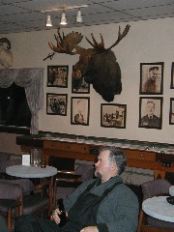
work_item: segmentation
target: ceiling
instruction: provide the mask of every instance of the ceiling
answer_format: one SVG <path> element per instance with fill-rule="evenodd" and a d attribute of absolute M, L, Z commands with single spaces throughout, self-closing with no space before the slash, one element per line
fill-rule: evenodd
<path fill-rule="evenodd" d="M 86 26 L 102 24 L 125 22 L 170 17 L 174 17 L 174 0 L 0 0 L 0 34 L 14 33 L 23 32 L 43 30 L 49 29 L 45 27 L 47 13 L 44 11 L 50 11 L 53 23 L 53 28 L 58 28 L 62 11 L 62 7 L 70 7 L 82 5 L 86 4 L 89 6 L 81 9 L 83 17 L 83 24 L 76 23 L 75 17 L 76 18 L 77 9 L 70 9 L 66 11 L 68 23 L 67 27 L 71 27 Z"/>

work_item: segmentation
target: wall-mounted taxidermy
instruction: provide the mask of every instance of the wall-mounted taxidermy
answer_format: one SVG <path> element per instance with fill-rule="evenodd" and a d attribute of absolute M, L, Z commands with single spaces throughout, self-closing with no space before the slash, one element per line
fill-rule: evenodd
<path fill-rule="evenodd" d="M 11 51 L 11 45 L 10 41 L 6 38 L 0 38 L 0 64 L 6 68 L 8 68 L 12 66 L 13 60 L 13 55 Z"/>
<path fill-rule="evenodd" d="M 101 41 L 99 44 L 95 39 L 93 34 L 91 34 L 92 42 L 86 37 L 87 42 L 93 47 L 86 49 L 79 46 L 78 45 L 81 41 L 83 37 L 80 33 L 76 32 L 72 32 L 66 35 L 61 35 L 59 28 L 57 35 L 54 35 L 57 43 L 57 47 L 51 43 L 48 43 L 53 53 L 49 54 L 46 58 L 42 59 L 45 60 L 49 58 L 52 59 L 55 53 L 64 53 L 72 55 L 79 54 L 79 61 L 75 64 L 74 68 L 75 76 L 79 77 L 79 82 L 83 76 L 85 80 L 88 84 L 89 83 L 93 84 L 94 89 L 102 96 L 104 100 L 109 102 L 114 100 L 114 95 L 120 94 L 122 90 L 121 73 L 120 67 L 117 61 L 114 53 L 111 49 L 119 43 L 127 34 L 131 25 L 127 25 L 122 33 L 120 27 L 119 28 L 118 37 L 116 41 L 109 48 L 105 48 L 103 36 L 100 33 Z"/>

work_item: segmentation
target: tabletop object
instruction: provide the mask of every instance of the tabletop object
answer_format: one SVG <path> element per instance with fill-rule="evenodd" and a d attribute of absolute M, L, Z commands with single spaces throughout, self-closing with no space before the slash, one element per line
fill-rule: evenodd
<path fill-rule="evenodd" d="M 168 203 L 167 200 L 167 196 L 157 196 L 159 197 L 155 197 L 149 198 L 143 201 L 142 208 L 144 212 L 148 215 L 157 219 L 162 220 L 168 222 L 174 222 L 174 205 Z"/>
<path fill-rule="evenodd" d="M 173 185 L 171 186 L 170 186 L 169 190 L 169 194 L 172 196 L 174 196 L 174 185 Z"/>

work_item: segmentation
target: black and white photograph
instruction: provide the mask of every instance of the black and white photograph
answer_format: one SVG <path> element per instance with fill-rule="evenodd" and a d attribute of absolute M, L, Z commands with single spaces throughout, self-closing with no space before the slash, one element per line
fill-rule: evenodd
<path fill-rule="evenodd" d="M 85 81 L 84 78 L 78 70 L 75 70 L 75 66 L 73 66 L 72 71 L 72 93 L 90 93 L 90 84 Z"/>
<path fill-rule="evenodd" d="M 47 100 L 46 98 L 47 104 L 47 114 L 54 115 L 59 115 L 66 116 L 67 114 L 67 94 L 59 94 L 47 93 Z"/>
<path fill-rule="evenodd" d="M 140 94 L 162 94 L 163 92 L 163 80 L 164 64 L 163 62 L 160 62 L 156 63 L 140 63 L 140 91 L 139 89 Z"/>
<path fill-rule="evenodd" d="M 170 105 L 169 118 L 169 124 L 174 124 L 174 98 L 170 98 Z"/>
<path fill-rule="evenodd" d="M 89 125 L 89 115 L 90 103 L 90 99 L 87 97 L 72 97 L 71 100 L 71 124 L 79 125 L 83 125 L 85 126 Z"/>
<path fill-rule="evenodd" d="M 171 84 L 170 88 L 173 89 L 174 89 L 174 62 L 172 62 L 171 69 Z"/>
<path fill-rule="evenodd" d="M 68 86 L 68 72 L 69 68 L 68 65 L 53 65 L 51 66 L 47 66 L 47 87 L 56 87 L 67 88 Z"/>
<path fill-rule="evenodd" d="M 150 128 L 162 129 L 162 105 L 163 101 L 162 97 L 140 97 L 139 108 L 139 127 Z"/>
<path fill-rule="evenodd" d="M 104 127 L 122 128 L 126 128 L 126 118 L 127 106 L 124 104 L 101 104 L 101 126 Z"/>

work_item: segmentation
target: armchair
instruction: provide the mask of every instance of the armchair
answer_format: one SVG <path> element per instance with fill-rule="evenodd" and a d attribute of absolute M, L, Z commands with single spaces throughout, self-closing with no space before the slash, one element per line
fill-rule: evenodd
<path fill-rule="evenodd" d="M 90 179 L 93 177 L 94 173 L 94 169 L 93 162 L 89 161 L 78 160 L 74 160 L 71 170 L 62 170 L 58 169 L 58 172 L 56 178 L 56 199 L 65 198 L 74 191 L 76 187 L 86 180 Z"/>
<path fill-rule="evenodd" d="M 22 213 L 22 206 L 23 196 L 22 189 L 18 184 L 14 183 L 10 183 L 5 180 L 0 180 L 0 210 L 1 214 L 7 217 L 7 226 L 9 231 L 12 231 L 13 223 L 12 221 L 14 213 L 15 212 L 17 216 L 21 215 Z"/>
<path fill-rule="evenodd" d="M 7 218 L 7 222 L 8 230 L 12 232 L 13 226 L 13 221 L 15 217 L 25 214 L 36 214 L 41 212 L 43 213 L 45 208 L 46 210 L 48 207 L 48 200 L 47 191 L 43 191 L 43 185 L 41 184 L 39 185 L 39 189 L 37 186 L 35 187 L 31 180 L 27 179 L 16 179 L 12 180 L 0 180 L 0 210 L 1 214 L 5 216 Z M 47 189 L 47 182 L 45 182 L 44 185 Z"/>

